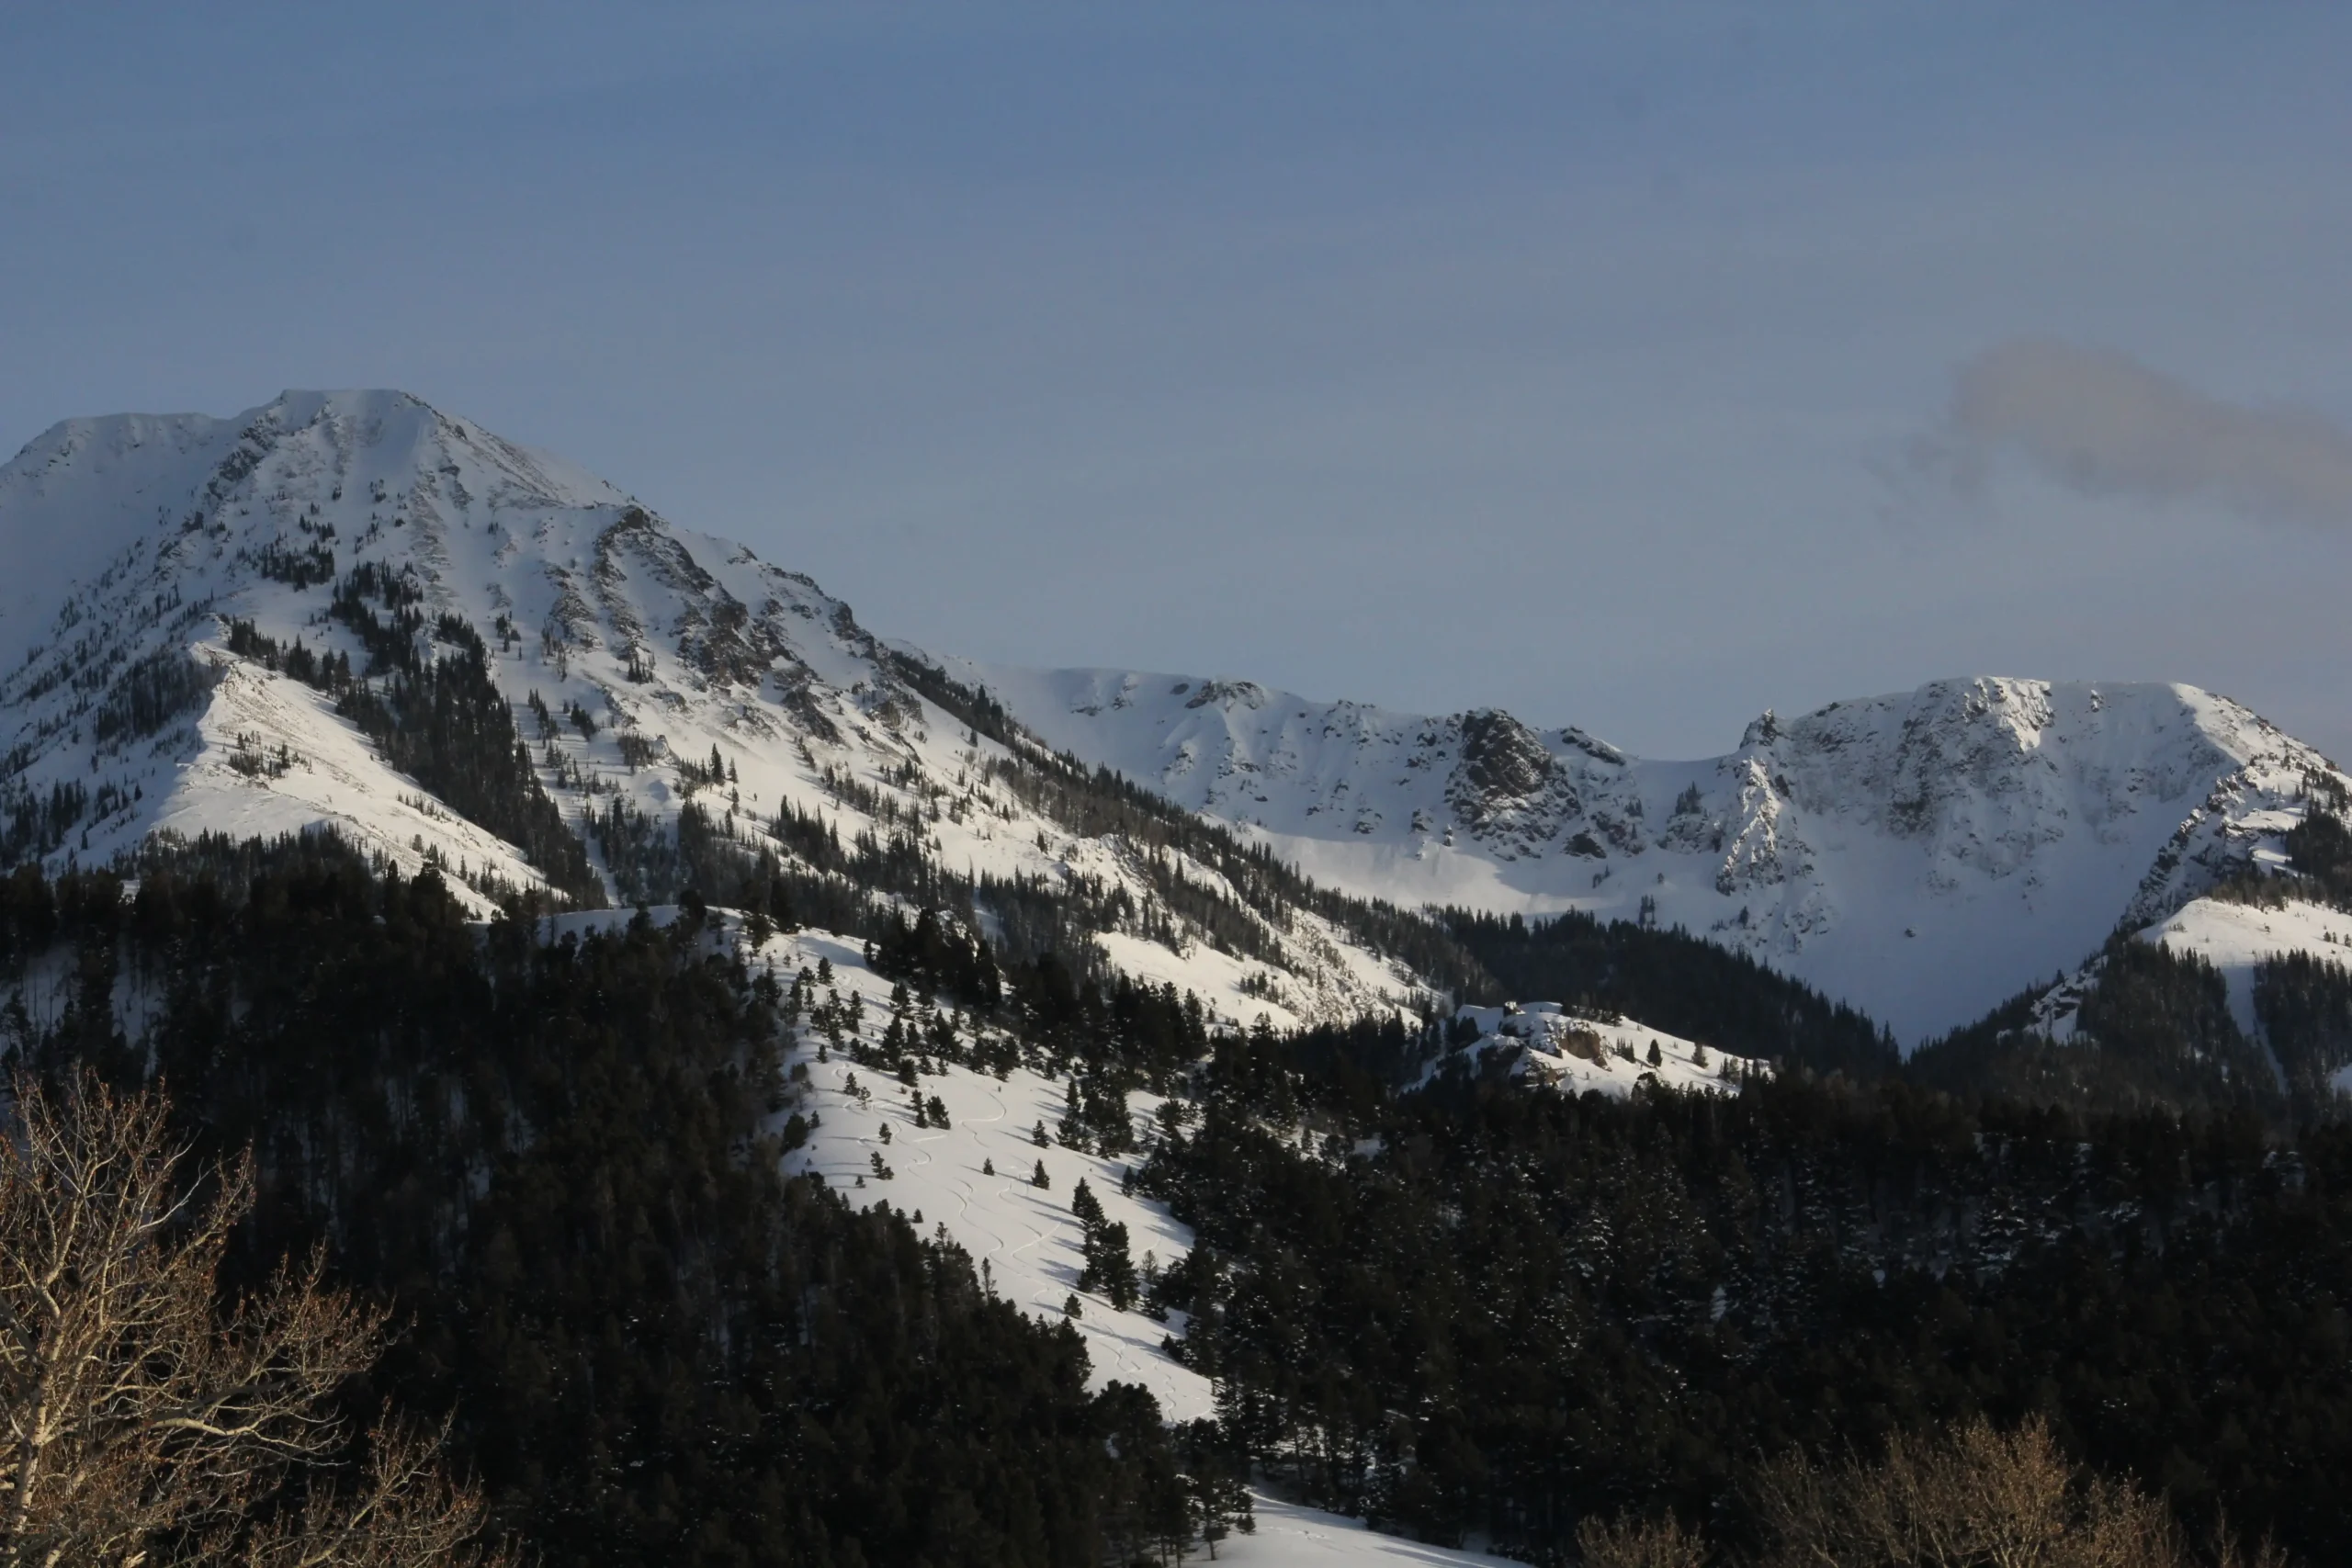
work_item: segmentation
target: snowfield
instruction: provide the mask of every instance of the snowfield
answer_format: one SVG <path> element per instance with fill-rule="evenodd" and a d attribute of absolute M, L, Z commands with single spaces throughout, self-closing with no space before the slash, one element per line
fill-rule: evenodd
<path fill-rule="evenodd" d="M 1234 1535 L 1218 1545 L 1216 1561 L 1257 1568 L 1403 1568 L 1411 1563 L 1431 1568 L 1450 1568 L 1501 1564 L 1511 1561 L 1476 1551 L 1431 1546 L 1374 1531 L 1360 1520 L 1327 1513 L 1256 1494 L 1254 1504 L 1257 1529 L 1251 1536 Z M 1193 1554 L 1194 1561 L 1206 1562 L 1205 1552 Z"/>

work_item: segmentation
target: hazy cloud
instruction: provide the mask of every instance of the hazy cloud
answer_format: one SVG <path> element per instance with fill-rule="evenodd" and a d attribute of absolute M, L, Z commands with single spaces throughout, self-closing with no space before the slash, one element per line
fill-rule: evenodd
<path fill-rule="evenodd" d="M 2057 341 L 2030 339 L 2004 343 L 1959 367 L 1944 427 L 1913 441 L 1905 454 L 1905 489 L 1929 488 L 1971 500 L 1980 493 L 1995 457 L 2018 457 L 2055 481 L 2084 494 L 2154 501 L 2210 500 L 2253 518 L 2352 526 L 2352 431 L 2313 412 L 2284 406 L 2247 407 L 2217 400 L 2121 354 Z"/>

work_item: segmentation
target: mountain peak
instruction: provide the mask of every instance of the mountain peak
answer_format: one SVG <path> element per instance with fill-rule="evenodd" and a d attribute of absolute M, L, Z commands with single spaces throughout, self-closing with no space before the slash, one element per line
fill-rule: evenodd
<path fill-rule="evenodd" d="M 918 654 L 883 645 L 809 579 L 669 522 L 600 479 L 399 391 L 291 391 L 233 418 L 131 416 L 67 422 L 0 469 L 0 548 L 37 576 L 0 621 L 0 863 L 105 863 L 159 832 L 245 840 L 330 828 L 407 873 L 432 865 L 480 910 L 505 892 L 550 887 L 578 902 L 668 900 L 684 887 L 762 905 L 787 880 L 845 931 L 899 901 L 1010 910 L 1006 921 L 1033 921 L 1040 899 L 1071 907 L 1015 943 L 1085 944 L 1132 978 L 1191 990 L 1227 1021 L 1266 1012 L 1283 1026 L 1411 1004 L 1421 984 L 1224 839 L 1230 870 L 1206 861 L 1197 823 L 1149 839 L 1150 812 L 1122 797 L 1114 813 L 978 694 L 957 687 Z M 1235 682 L 1215 700 L 1247 712 L 1266 694 Z"/>
<path fill-rule="evenodd" d="M 292 390 L 228 419 L 198 414 L 122 414 L 64 420 L 29 443 L 0 472 L 0 669 L 20 664 L 61 605 L 137 546 L 158 550 L 174 532 L 282 530 L 292 524 L 292 502 L 344 510 L 348 495 L 364 495 L 379 507 L 398 498 L 421 498 L 428 525 L 481 494 L 492 509 L 620 506 L 628 497 L 574 465 L 503 440 L 409 392 L 379 389 Z"/>

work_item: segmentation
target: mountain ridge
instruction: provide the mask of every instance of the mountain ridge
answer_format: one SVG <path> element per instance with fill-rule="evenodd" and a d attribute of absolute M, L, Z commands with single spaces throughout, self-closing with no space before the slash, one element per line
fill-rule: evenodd
<path fill-rule="evenodd" d="M 0 824 L 11 860 L 102 864 L 161 832 L 264 839 L 329 827 L 404 873 L 442 867 L 481 913 L 502 894 L 549 888 L 549 867 L 449 807 L 450 793 L 391 764 L 387 745 L 461 782 L 502 791 L 516 821 L 552 810 L 582 843 L 606 898 L 667 901 L 691 875 L 725 874 L 727 896 L 787 871 L 850 923 L 956 889 L 992 889 L 976 918 L 1021 947 L 1075 946 L 1071 957 L 1195 991 L 1228 1020 L 1267 1012 L 1279 1027 L 1426 1003 L 1420 976 L 1351 927 L 1374 911 L 1305 904 L 1206 826 L 1179 830 L 1135 803 L 1114 807 L 1022 734 L 984 735 L 985 712 L 862 627 L 846 604 L 737 545 L 676 526 L 601 481 L 399 392 L 293 393 L 228 421 L 130 416 L 61 423 L 0 471 L 0 558 L 58 596 L 47 626 L 13 632 L 17 650 L 0 685 Z M 1082 830 L 1056 814 L 1123 823 Z"/>
<path fill-rule="evenodd" d="M 1057 823 L 1041 774 L 1049 750 L 1117 775 L 1353 899 L 1535 915 L 1571 909 L 1691 931 L 1862 1008 L 1916 1043 L 2082 960 L 2119 924 L 2150 927 L 2246 867 L 2274 864 L 2312 778 L 2346 786 L 2332 762 L 2243 706 L 2190 686 L 1968 677 L 1750 723 L 1733 751 L 1690 761 L 1643 760 L 1572 726 L 1538 729 L 1497 708 L 1424 717 L 1354 702 L 1315 703 L 1250 681 L 1110 670 L 1022 671 L 943 656 L 868 632 L 844 603 L 740 545 L 678 526 L 566 459 L 523 447 L 403 392 L 292 392 L 234 417 L 126 415 L 62 421 L 0 469 L 0 821 L 14 856 L 102 862 L 160 832 L 259 837 L 333 825 L 398 865 L 447 865 L 476 892 L 547 886 L 549 870 L 384 761 L 390 716 L 356 705 L 348 686 L 389 689 L 481 644 L 477 702 L 504 705 L 522 751 L 511 788 L 541 795 L 582 840 L 608 897 L 669 897 L 691 848 L 679 836 L 691 810 L 714 826 L 695 843 L 744 865 L 793 862 L 792 837 L 832 866 L 860 856 L 1092 901 L 1089 943 L 1109 962 L 1218 992 L 1227 1013 L 1301 1022 L 1428 995 L 1378 940 L 1340 930 L 1328 908 L 1286 931 L 1302 884 L 1257 894 L 1235 852 L 1211 865 L 1133 840 L 1101 807 Z M 351 665 L 343 688 L 290 674 L 317 657 Z"/>
<path fill-rule="evenodd" d="M 1641 760 L 1574 727 L 1537 730 L 1494 708 L 1426 717 L 1351 702 L 1319 703 L 1251 683 L 1121 670 L 1030 671 L 962 664 L 1050 743 L 1149 783 L 1180 803 L 1236 823 L 1326 883 L 1396 900 L 1533 916 L 1570 910 L 1688 927 L 1861 1006 L 1913 1043 L 1967 1020 L 2093 949 L 2119 924 L 2151 925 L 2251 864 L 2281 864 L 2276 840 L 2301 815 L 2307 779 L 2345 777 L 2323 755 L 2239 705 L 2190 686 L 1968 677 L 1750 723 L 1734 751 L 1700 761 Z"/>

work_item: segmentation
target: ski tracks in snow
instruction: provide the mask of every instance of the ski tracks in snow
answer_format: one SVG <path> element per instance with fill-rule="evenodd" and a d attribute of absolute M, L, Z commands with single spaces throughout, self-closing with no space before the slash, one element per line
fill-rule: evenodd
<path fill-rule="evenodd" d="M 906 1085 L 831 1054 L 820 1063 L 813 1031 L 808 1031 L 786 1055 L 786 1072 L 807 1069 L 802 1111 L 819 1119 L 807 1145 L 786 1156 L 789 1171 L 817 1173 L 857 1205 L 886 1202 L 929 1231 L 937 1226 L 970 1255 L 995 1292 L 1040 1319 L 1062 1319 L 1066 1302 L 1077 1297 L 1080 1314 L 1070 1322 L 1087 1343 L 1095 1385 L 1120 1380 L 1149 1388 L 1170 1420 L 1193 1420 L 1214 1412 L 1210 1382 L 1170 1358 L 1160 1347 L 1171 1325 L 1080 1292 L 1082 1231 L 1069 1205 L 1080 1179 L 1091 1185 L 1110 1221 L 1125 1224 L 1139 1266 L 1147 1255 L 1167 1267 L 1191 1250 L 1192 1235 L 1159 1206 L 1123 1192 L 1124 1164 L 1078 1149 L 1034 1141 L 1036 1125 L 1053 1126 L 1064 1111 L 1061 1082 L 1018 1067 L 1001 1079 L 957 1065 L 914 1086 L 926 1103 L 935 1095 L 948 1111 L 948 1126 L 917 1125 Z M 820 932 L 776 938 L 757 956 L 784 978 L 827 958 L 840 996 L 864 998 L 864 1035 L 876 1039 L 888 1021 L 890 983 L 865 969 L 856 947 Z M 1040 1190 L 1030 1178 L 1042 1163 L 1051 1185 Z M 876 1155 L 889 1176 L 876 1173 Z"/>

